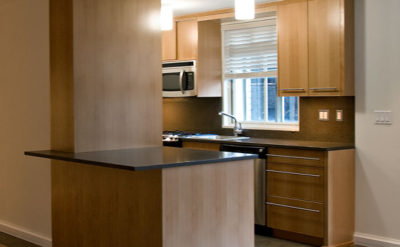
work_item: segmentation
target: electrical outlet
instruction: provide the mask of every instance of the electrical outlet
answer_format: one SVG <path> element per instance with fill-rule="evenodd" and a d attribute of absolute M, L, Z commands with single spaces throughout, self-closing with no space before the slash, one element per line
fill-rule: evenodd
<path fill-rule="evenodd" d="M 378 111 L 374 111 L 375 115 L 375 124 L 378 125 L 392 125 L 392 111 L 386 111 L 376 110 Z"/>
<path fill-rule="evenodd" d="M 336 121 L 343 121 L 343 110 L 336 110 Z"/>
<path fill-rule="evenodd" d="M 329 110 L 321 110 L 320 108 L 319 113 L 319 120 L 322 121 L 329 121 Z"/>

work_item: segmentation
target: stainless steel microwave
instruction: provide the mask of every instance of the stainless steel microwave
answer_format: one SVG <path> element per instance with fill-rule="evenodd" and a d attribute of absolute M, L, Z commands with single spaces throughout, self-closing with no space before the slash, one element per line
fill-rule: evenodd
<path fill-rule="evenodd" d="M 163 63 L 162 67 L 163 67 L 162 71 L 163 73 L 162 77 L 163 91 L 163 97 L 191 97 L 197 95 L 196 78 L 196 61 L 181 61 L 177 62 L 169 62 Z"/>

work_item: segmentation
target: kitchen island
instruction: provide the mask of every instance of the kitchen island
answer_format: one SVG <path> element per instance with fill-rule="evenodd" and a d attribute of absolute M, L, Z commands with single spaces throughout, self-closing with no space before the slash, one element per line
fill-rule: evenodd
<path fill-rule="evenodd" d="M 26 155 L 52 159 L 52 211 L 53 247 L 68 246 L 126 246 L 167 247 L 188 246 L 195 247 L 254 246 L 254 206 L 253 161 L 255 155 L 161 147 L 147 147 L 143 148 L 78 153 L 50 151 L 25 152 Z"/>

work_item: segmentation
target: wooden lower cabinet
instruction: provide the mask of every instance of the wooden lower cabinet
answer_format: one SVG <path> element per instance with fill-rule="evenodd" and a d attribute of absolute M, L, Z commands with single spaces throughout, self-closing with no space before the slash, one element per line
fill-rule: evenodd
<path fill-rule="evenodd" d="M 182 145 L 184 145 L 181 147 L 186 148 L 197 149 L 213 151 L 219 151 L 220 149 L 220 144 L 213 143 L 201 142 L 190 142 L 184 141 Z"/>
<path fill-rule="evenodd" d="M 312 201 L 322 203 L 325 201 L 324 194 L 324 169 L 320 167 L 311 167 L 295 165 L 269 163 L 267 167 L 266 176 L 268 183 L 267 194 L 271 196 L 277 196 L 307 201 Z"/>
<path fill-rule="evenodd" d="M 344 246 L 353 244 L 354 224 L 354 150 L 321 151 L 281 148 L 270 148 L 268 152 L 266 171 L 266 218 L 267 226 L 275 230 L 288 232 L 289 239 L 291 234 L 303 235 L 305 240 L 308 237 L 319 238 L 324 246 Z M 299 241 L 298 235 L 294 240 Z"/>
<path fill-rule="evenodd" d="M 271 228 L 274 236 L 312 245 L 335 246 L 349 246 L 353 245 L 354 225 L 354 206 L 355 188 L 354 181 L 355 171 L 354 165 L 355 149 L 328 151 L 320 151 L 304 149 L 278 148 L 268 148 L 268 154 L 266 164 L 266 199 L 265 206 L 267 227 Z M 197 142 L 191 142 L 183 141 L 183 147 L 188 148 L 210 150 L 219 150 L 220 145 L 215 143 Z"/>
<path fill-rule="evenodd" d="M 272 228 L 288 231 L 311 236 L 323 238 L 324 236 L 324 204 L 306 201 L 298 200 L 269 196 L 267 199 L 266 211 L 268 216 L 267 221 L 268 226 Z"/>

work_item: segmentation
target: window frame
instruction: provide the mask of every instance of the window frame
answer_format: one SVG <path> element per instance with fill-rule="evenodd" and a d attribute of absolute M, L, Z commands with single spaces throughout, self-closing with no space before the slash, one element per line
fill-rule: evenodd
<path fill-rule="evenodd" d="M 239 21 L 226 22 L 221 24 L 222 60 L 222 89 L 223 111 L 231 113 L 230 107 L 229 102 L 232 102 L 231 95 L 229 95 L 227 99 L 226 92 L 226 80 L 259 78 L 263 78 L 276 77 L 278 81 L 278 73 L 279 67 L 274 71 L 257 72 L 249 73 L 245 73 L 229 74 L 229 76 L 226 76 L 225 69 L 225 48 L 224 31 L 229 30 L 243 28 L 253 28 L 261 26 L 260 23 L 262 21 L 269 21 L 269 20 L 277 22 L 277 18 L 275 14 L 273 17 L 269 17 L 259 18 L 253 20 Z M 298 120 L 296 123 L 286 122 L 257 122 L 249 121 L 241 122 L 243 129 L 258 130 L 264 130 L 287 131 L 297 132 L 300 131 L 300 100 L 298 96 Z M 222 128 L 228 128 L 230 129 L 234 127 L 234 123 L 232 119 L 224 117 L 222 119 Z M 226 25 L 233 25 L 235 28 L 227 28 Z M 281 97 L 282 99 L 285 97 Z"/>

